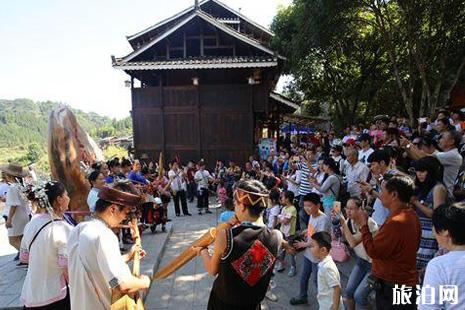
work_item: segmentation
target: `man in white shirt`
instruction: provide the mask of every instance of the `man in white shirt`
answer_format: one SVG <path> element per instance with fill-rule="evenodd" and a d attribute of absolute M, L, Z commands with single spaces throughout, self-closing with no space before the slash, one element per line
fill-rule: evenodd
<path fill-rule="evenodd" d="M 358 159 L 361 163 L 366 164 L 368 163 L 368 158 L 374 151 L 371 147 L 371 136 L 367 133 L 361 134 L 358 140 L 360 147 L 360 149 L 358 153 Z"/>
<path fill-rule="evenodd" d="M 463 159 L 457 149 L 461 142 L 461 134 L 455 130 L 446 130 L 441 136 L 438 145 L 441 151 L 437 151 L 432 154 L 428 154 L 418 148 L 409 142 L 405 138 L 401 138 L 401 145 L 405 147 L 408 155 L 414 160 L 418 160 L 426 156 L 435 156 L 444 168 L 443 179 L 444 184 L 448 190 L 450 197 L 453 197 L 453 188 L 463 161 Z"/>
<path fill-rule="evenodd" d="M 362 191 L 360 187 L 360 182 L 365 182 L 367 179 L 370 171 L 368 167 L 364 164 L 358 161 L 358 151 L 353 148 L 347 150 L 346 181 L 347 179 L 347 189 L 351 196 L 360 197 Z"/>
<path fill-rule="evenodd" d="M 150 288 L 150 279 L 144 275 L 137 277 L 132 275 L 126 263 L 133 258 L 136 251 L 143 251 L 135 245 L 128 254 L 120 255 L 118 239 L 111 229 L 120 224 L 127 216 L 132 208 L 137 206 L 142 201 L 140 197 L 129 193 L 129 189 L 125 188 L 125 192 L 111 188 L 105 187 L 99 192 L 99 199 L 96 204 L 95 216 L 93 220 L 81 223 L 72 230 L 68 242 L 68 258 L 69 282 L 71 301 L 71 309 L 76 310 L 101 310 L 110 309 L 112 301 L 112 294 L 118 292 L 131 293 Z"/>
<path fill-rule="evenodd" d="M 170 187 L 172 191 L 172 194 L 175 208 L 175 212 L 176 216 L 180 217 L 180 201 L 181 203 L 183 215 L 190 216 L 192 215 L 188 211 L 186 190 L 187 190 L 186 180 L 186 176 L 183 170 L 179 169 L 179 165 L 177 161 L 173 161 L 171 166 L 171 170 L 167 173 L 170 181 Z"/>
<path fill-rule="evenodd" d="M 209 182 L 213 181 L 213 177 L 210 175 L 209 171 L 205 169 L 205 164 L 202 160 L 199 164 L 199 170 L 194 174 L 194 179 L 197 184 L 198 197 L 198 204 L 197 206 L 199 210 L 198 214 L 202 216 L 202 209 L 206 209 L 205 213 L 213 213 L 209 209 Z"/>

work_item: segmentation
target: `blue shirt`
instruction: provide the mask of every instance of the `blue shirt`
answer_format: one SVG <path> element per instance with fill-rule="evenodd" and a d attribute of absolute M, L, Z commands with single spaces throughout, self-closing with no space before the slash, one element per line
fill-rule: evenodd
<path fill-rule="evenodd" d="M 219 222 L 227 222 L 233 215 L 234 217 L 235 212 L 233 211 L 225 211 L 223 212 L 222 212 L 219 218 Z"/>
<path fill-rule="evenodd" d="M 147 184 L 149 183 L 145 177 L 140 174 L 142 173 L 138 172 L 131 171 L 130 173 L 129 171 L 128 178 L 129 180 L 133 181 L 133 183 Z"/>

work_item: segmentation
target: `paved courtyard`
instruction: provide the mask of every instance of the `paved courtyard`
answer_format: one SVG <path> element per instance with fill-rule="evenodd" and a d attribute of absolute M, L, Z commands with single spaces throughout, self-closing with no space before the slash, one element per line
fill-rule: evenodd
<path fill-rule="evenodd" d="M 153 283 L 146 300 L 146 309 L 155 310 L 206 309 L 210 292 L 214 278 L 207 273 L 200 258 L 195 258 L 175 273 L 166 279 L 159 281 Z M 196 210 L 195 205 L 189 205 L 193 217 L 181 217 L 173 219 L 174 230 L 169 240 L 162 259 L 160 266 L 164 266 L 172 259 L 180 253 L 196 239 L 204 233 L 211 227 L 217 226 L 217 212 L 213 209 L 213 214 L 200 216 L 196 214 Z M 301 253 L 297 259 L 297 266 L 298 274 L 292 278 L 287 276 L 287 271 L 277 274 L 274 278 L 277 287 L 272 291 L 279 297 L 278 302 L 264 301 L 262 309 L 318 309 L 318 306 L 313 286 L 310 284 L 309 304 L 304 306 L 291 306 L 288 301 L 298 293 L 300 274 L 300 269 Z M 352 266 L 352 261 L 339 265 L 342 280 L 344 286 Z"/>

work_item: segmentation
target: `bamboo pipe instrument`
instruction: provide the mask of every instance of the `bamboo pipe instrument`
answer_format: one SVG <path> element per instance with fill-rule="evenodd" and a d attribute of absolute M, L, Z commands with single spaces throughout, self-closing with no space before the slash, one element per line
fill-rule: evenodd
<path fill-rule="evenodd" d="M 111 310 L 144 310 L 143 300 L 138 292 L 134 294 L 134 298 L 127 294 L 124 294 L 117 290 L 113 291 Z M 133 265 L 133 275 L 137 277 L 140 276 L 140 252 L 136 251 L 134 254 Z M 132 223 L 134 228 L 135 238 L 135 245 L 141 246 L 141 240 L 139 231 L 138 227 L 137 218 L 133 218 Z"/>
<path fill-rule="evenodd" d="M 155 274 L 154 279 L 162 279 L 166 278 L 173 273 L 182 267 L 195 257 L 196 255 L 195 251 L 191 248 L 194 246 L 199 247 L 206 247 L 210 245 L 215 241 L 216 233 L 221 230 L 230 228 L 232 224 L 226 223 L 220 223 L 216 228 L 212 228 L 198 239 L 194 241 L 191 245 L 175 258 Z"/>

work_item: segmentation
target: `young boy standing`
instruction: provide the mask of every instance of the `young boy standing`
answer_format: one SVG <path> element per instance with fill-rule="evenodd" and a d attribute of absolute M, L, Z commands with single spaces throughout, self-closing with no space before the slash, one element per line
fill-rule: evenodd
<path fill-rule="evenodd" d="M 323 232 L 318 232 L 312 235 L 311 245 L 310 248 L 313 255 L 322 261 L 318 265 L 318 293 L 317 298 L 319 305 L 319 309 L 324 310 L 343 310 L 343 305 L 341 293 L 340 274 L 336 266 L 329 253 L 331 249 L 331 237 L 329 233 L 322 231 Z"/>

